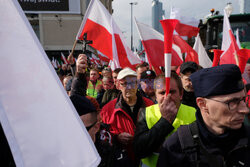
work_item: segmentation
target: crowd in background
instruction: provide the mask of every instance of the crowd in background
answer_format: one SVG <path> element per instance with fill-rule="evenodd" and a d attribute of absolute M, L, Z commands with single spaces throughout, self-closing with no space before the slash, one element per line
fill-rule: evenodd
<path fill-rule="evenodd" d="M 165 79 L 164 74 L 158 75 L 149 67 L 148 63 L 144 62 L 136 66 L 135 71 L 129 68 L 119 68 L 112 70 L 107 66 L 97 66 L 93 64 L 89 64 L 86 55 L 80 54 L 76 62 L 69 65 L 64 64 L 61 69 L 57 70 L 58 75 L 61 80 L 63 85 L 94 142 L 98 151 L 102 158 L 102 163 L 98 166 L 156 166 L 158 155 L 156 159 L 154 153 L 159 151 L 166 137 L 173 133 L 181 125 L 189 124 L 196 120 L 195 112 L 200 108 L 197 105 L 196 98 L 190 77 L 194 73 L 203 68 L 193 62 L 185 62 L 179 67 L 172 67 L 170 89 L 170 95 L 165 97 Z M 243 80 L 246 86 L 245 91 L 249 94 L 248 78 L 250 78 L 249 67 L 247 64 Z M 184 115 L 183 121 L 175 123 L 179 115 Z M 245 118 L 245 124 L 249 124 L 249 113 Z M 159 116 L 147 116 L 154 112 L 159 113 Z M 150 121 L 148 117 L 153 117 Z"/>
<path fill-rule="evenodd" d="M 75 62 L 68 58 L 69 64 L 63 64 L 61 68 L 55 69 L 61 82 L 95 145 L 101 159 L 100 167 L 136 167 L 141 166 L 145 167 L 186 166 L 225 166 L 240 166 L 237 164 L 244 164 L 250 166 L 249 158 L 250 154 L 248 143 L 250 135 L 246 135 L 244 128 L 249 126 L 250 118 L 249 111 L 250 79 L 250 65 L 247 64 L 245 72 L 243 76 L 236 65 L 222 65 L 205 69 L 193 62 L 186 62 L 178 67 L 172 67 L 170 81 L 170 91 L 166 96 L 166 83 L 164 72 L 158 75 L 149 67 L 148 63 L 143 62 L 134 68 L 119 68 L 112 70 L 107 66 L 99 66 L 89 63 L 86 54 L 80 54 Z M 16 166 L 7 148 L 6 139 L 2 144 L 1 160 L 8 162 L 8 166 Z"/>

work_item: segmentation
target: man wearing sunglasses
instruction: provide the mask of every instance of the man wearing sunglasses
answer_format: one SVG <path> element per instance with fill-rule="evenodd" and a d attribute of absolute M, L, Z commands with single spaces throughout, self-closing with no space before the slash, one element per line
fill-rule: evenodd
<path fill-rule="evenodd" d="M 242 80 L 240 69 L 236 65 L 230 64 L 226 64 L 215 67 L 200 70 L 190 76 L 196 97 L 196 101 L 199 109 L 196 113 L 196 122 L 181 127 L 171 136 L 166 140 L 160 153 L 158 164 L 159 167 L 184 166 L 188 167 L 195 166 L 226 167 L 250 166 L 250 149 L 249 145 L 250 133 L 250 128 L 243 124 L 245 115 L 250 112 L 246 104 L 246 94 Z"/>

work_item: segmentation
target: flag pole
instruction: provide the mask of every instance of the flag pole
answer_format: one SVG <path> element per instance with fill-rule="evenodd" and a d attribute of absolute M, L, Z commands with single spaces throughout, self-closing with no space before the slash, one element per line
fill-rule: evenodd
<path fill-rule="evenodd" d="M 75 39 L 72 49 L 68 57 L 67 58 L 67 62 L 68 60 L 69 64 L 74 64 L 73 53 L 74 51 L 78 40 L 76 39 Z"/>
<path fill-rule="evenodd" d="M 236 65 L 239 66 L 239 61 L 238 56 L 235 50 L 234 56 L 236 61 Z"/>
<path fill-rule="evenodd" d="M 72 49 L 70 53 L 70 55 L 73 55 L 73 53 L 75 49 L 77 43 L 77 39 L 75 39 Z"/>

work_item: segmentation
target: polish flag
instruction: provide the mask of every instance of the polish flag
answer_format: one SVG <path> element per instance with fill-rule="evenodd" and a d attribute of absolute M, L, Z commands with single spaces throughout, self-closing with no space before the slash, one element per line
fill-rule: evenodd
<path fill-rule="evenodd" d="M 210 58 L 209 58 L 205 49 L 201 41 L 199 34 L 198 34 L 196 38 L 195 45 L 194 43 L 193 49 L 197 52 L 198 56 L 199 64 L 200 65 L 204 68 L 207 68 L 212 67 L 212 62 Z"/>
<path fill-rule="evenodd" d="M 53 56 L 52 60 L 52 64 L 54 68 L 58 68 L 57 65 L 56 61 L 55 60 Z"/>
<path fill-rule="evenodd" d="M 111 60 L 105 55 L 98 51 L 97 50 L 98 57 L 99 57 L 101 61 L 108 62 Z"/>
<path fill-rule="evenodd" d="M 58 68 L 61 68 L 61 64 L 58 62 L 59 61 L 55 59 L 56 64 Z"/>
<path fill-rule="evenodd" d="M 220 60 L 220 64 L 234 64 L 238 65 L 242 73 L 243 73 L 248 59 L 250 54 L 250 50 L 248 49 L 240 49 L 238 45 L 231 29 L 230 23 L 226 12 L 224 9 L 223 31 L 222 50 L 224 50 L 223 54 L 221 56 Z"/>
<path fill-rule="evenodd" d="M 133 53 L 128 47 L 125 43 L 125 41 L 121 31 L 110 14 L 107 10 L 99 0 L 91 0 L 88 7 L 81 25 L 76 38 L 78 40 L 83 40 L 84 34 L 87 33 L 88 40 L 92 40 L 94 44 L 90 44 L 91 46 L 105 55 L 114 62 L 117 67 L 122 67 L 122 68 L 126 67 L 135 68 L 136 64 L 140 63 L 140 59 L 135 55 Z"/>
<path fill-rule="evenodd" d="M 63 53 L 61 51 L 61 59 L 63 60 L 64 64 L 69 64 Z"/>
<path fill-rule="evenodd" d="M 186 37 L 191 38 L 193 36 L 197 36 L 198 32 L 199 34 L 199 30 L 198 26 L 199 22 L 197 19 L 193 18 L 189 18 L 181 15 L 180 8 L 178 8 L 172 7 L 171 10 L 170 15 L 170 19 L 175 19 L 179 20 L 179 22 L 176 26 L 175 31 L 181 36 L 188 36 Z"/>
<path fill-rule="evenodd" d="M 172 51 L 173 35 L 174 30 L 179 21 L 175 19 L 169 19 L 165 20 L 161 20 L 160 22 L 162 26 L 164 33 L 164 54 L 165 66 L 165 70 L 166 88 L 166 95 L 168 94 L 170 90 L 171 66 Z"/>
<path fill-rule="evenodd" d="M 182 36 L 176 35 L 173 36 L 173 41 L 176 45 L 180 46 L 181 50 L 182 53 L 186 53 L 185 62 L 190 61 L 192 61 L 198 64 L 199 64 L 199 60 L 197 52 L 182 38 L 180 37 Z"/>
<path fill-rule="evenodd" d="M 154 68 L 155 69 L 160 67 L 158 66 L 164 66 L 164 35 L 155 30 L 151 27 L 145 24 L 138 22 L 135 18 L 135 22 L 137 26 L 142 43 L 147 55 L 147 58 L 151 67 L 152 65 Z M 172 56 L 171 65 L 174 66 L 178 66 L 182 64 L 183 63 L 181 50 L 180 47 L 173 43 L 172 46 Z"/>

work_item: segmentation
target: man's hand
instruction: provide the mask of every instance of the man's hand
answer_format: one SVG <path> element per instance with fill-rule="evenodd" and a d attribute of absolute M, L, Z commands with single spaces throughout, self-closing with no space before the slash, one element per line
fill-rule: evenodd
<path fill-rule="evenodd" d="M 176 117 L 178 110 L 175 103 L 171 98 L 171 94 L 168 94 L 168 95 L 164 97 L 163 101 L 160 106 L 160 110 L 162 117 L 168 121 L 168 122 L 172 124 Z"/>
<path fill-rule="evenodd" d="M 67 59 L 67 60 L 71 66 L 72 65 L 74 64 L 74 58 L 72 53 L 71 52 Z"/>
<path fill-rule="evenodd" d="M 76 62 L 76 72 L 81 73 L 85 73 L 85 69 L 87 68 L 87 56 L 84 54 L 80 54 Z"/>
<path fill-rule="evenodd" d="M 117 137 L 118 141 L 122 144 L 126 146 L 127 145 L 131 143 L 133 139 L 133 136 L 131 134 L 124 132 L 122 133 L 120 133 Z"/>

